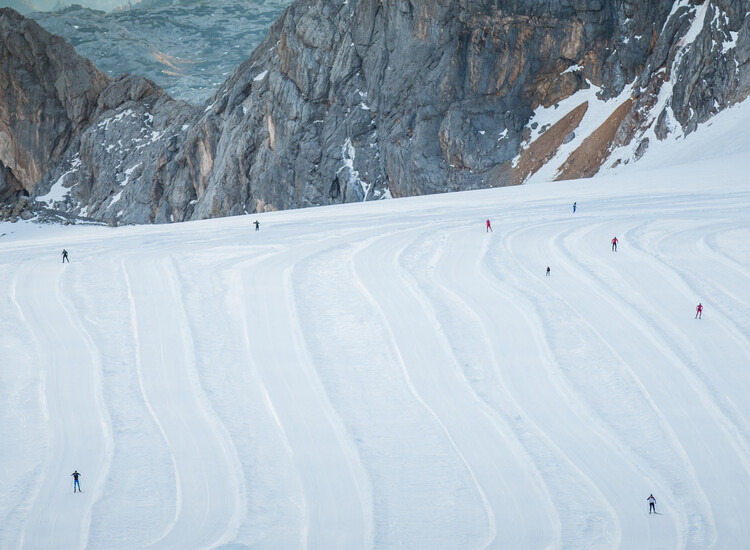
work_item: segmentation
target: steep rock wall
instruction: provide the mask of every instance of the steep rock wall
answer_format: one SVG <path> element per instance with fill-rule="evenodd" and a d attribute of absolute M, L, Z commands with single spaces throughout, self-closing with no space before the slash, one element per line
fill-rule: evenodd
<path fill-rule="evenodd" d="M 26 99 L 21 86 L 4 87 L 0 103 L 0 122 L 9 127 L 24 112 L 54 112 L 57 138 L 41 146 L 30 138 L 0 154 L 6 190 L 20 182 L 52 207 L 111 222 L 164 222 L 521 183 L 547 162 L 559 162 L 558 178 L 589 176 L 608 163 L 627 162 L 642 154 L 651 139 L 663 139 L 672 132 L 689 132 L 718 111 L 745 97 L 749 88 L 750 0 L 512 0 L 498 1 L 310 0 L 291 5 L 271 28 L 266 39 L 205 105 L 197 108 L 172 100 L 150 81 L 137 77 L 103 80 L 72 52 L 65 53 L 65 66 L 85 67 L 91 83 L 73 91 L 55 87 L 55 69 L 42 70 L 39 87 L 61 93 L 56 111 L 46 108 L 51 92 Z M 616 104 L 604 123 L 567 158 L 557 159 L 558 150 L 575 135 L 587 109 L 581 101 L 541 140 L 544 129 L 533 129 L 530 120 L 536 109 L 553 106 L 594 85 L 601 100 L 626 94 L 629 101 Z M 4 59 L 12 59 L 15 80 L 29 61 L 13 48 L 23 19 L 0 10 Z M 35 31 L 36 51 L 46 51 L 56 39 Z M 20 170 L 17 158 L 36 158 L 33 169 Z"/>
<path fill-rule="evenodd" d="M 215 128 L 217 168 L 209 177 L 205 198 L 200 198 L 193 215 L 204 216 L 270 207 L 285 208 L 504 185 L 514 182 L 512 163 L 518 152 L 530 114 L 539 105 L 550 105 L 582 88 L 588 78 L 604 88 L 606 94 L 616 94 L 642 71 L 651 52 L 648 43 L 627 40 L 622 31 L 627 20 L 628 33 L 654 36 L 670 12 L 672 2 L 640 2 L 638 10 L 629 3 L 592 0 L 573 2 L 415 2 L 364 0 L 346 3 L 325 1 L 293 4 L 271 30 L 267 39 L 216 95 L 213 106 L 204 116 L 205 126 Z"/>
<path fill-rule="evenodd" d="M 61 39 L 51 36 L 32 20 L 25 19 L 10 9 L 2 9 L 0 13 L 0 198 L 31 191 L 40 178 L 58 163 L 69 146 L 72 136 L 81 131 L 90 121 L 98 95 L 110 81 L 88 61 L 76 55 L 72 47 Z"/>

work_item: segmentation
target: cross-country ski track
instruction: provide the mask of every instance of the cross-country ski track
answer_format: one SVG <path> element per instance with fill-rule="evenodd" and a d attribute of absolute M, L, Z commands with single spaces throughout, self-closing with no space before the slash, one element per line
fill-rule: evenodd
<path fill-rule="evenodd" d="M 45 548 L 482 549 L 742 548 L 750 538 L 750 282 L 750 187 L 732 180 L 706 186 L 687 177 L 677 186 L 658 178 L 613 176 L 603 181 L 568 182 L 254 215 L 165 226 L 127 227 L 0 225 L 0 262 L 2 371 L 0 375 L 0 548 Z M 72 493 L 72 471 L 81 471 L 82 494 Z M 659 515 L 648 515 L 647 496 L 656 496 Z M 700 320 L 693 318 L 699 301 L 706 307 Z M 61 264 L 62 247 L 69 251 L 71 264 Z"/>

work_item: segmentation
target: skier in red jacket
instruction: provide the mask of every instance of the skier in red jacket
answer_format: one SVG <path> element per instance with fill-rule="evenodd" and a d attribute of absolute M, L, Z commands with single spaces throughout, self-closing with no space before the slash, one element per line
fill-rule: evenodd
<path fill-rule="evenodd" d="M 492 229 L 491 224 L 489 219 L 487 219 L 486 222 L 486 232 L 492 232 Z"/>
<path fill-rule="evenodd" d="M 612 251 L 617 251 L 617 245 L 618 241 L 617 237 L 614 237 L 611 242 L 612 244 Z"/>
<path fill-rule="evenodd" d="M 696 308 L 696 314 L 695 318 L 700 319 L 702 314 L 702 311 L 703 307 L 701 303 L 700 302 Z"/>

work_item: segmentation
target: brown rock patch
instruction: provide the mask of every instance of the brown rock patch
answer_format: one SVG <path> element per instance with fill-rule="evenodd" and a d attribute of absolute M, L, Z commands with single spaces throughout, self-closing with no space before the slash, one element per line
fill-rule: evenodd
<path fill-rule="evenodd" d="M 584 140 L 580 146 L 572 153 L 561 167 L 555 180 L 562 180 L 593 177 L 609 155 L 619 127 L 630 111 L 633 104 L 633 99 L 629 98 L 612 113 L 603 124 Z"/>
<path fill-rule="evenodd" d="M 576 129 L 580 123 L 588 108 L 588 102 L 586 101 L 571 111 L 552 126 L 521 152 L 519 161 L 512 174 L 510 180 L 510 185 L 519 185 L 536 172 L 545 164 L 554 157 L 566 136 Z"/>

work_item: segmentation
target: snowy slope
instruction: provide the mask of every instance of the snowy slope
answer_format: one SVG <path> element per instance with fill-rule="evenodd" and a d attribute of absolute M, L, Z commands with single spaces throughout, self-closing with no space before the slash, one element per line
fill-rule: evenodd
<path fill-rule="evenodd" d="M 747 152 L 730 151 L 735 161 L 687 163 L 673 149 L 669 168 L 573 181 L 257 215 L 262 230 L 253 231 L 254 217 L 237 217 L 176 225 L 116 228 L 0 224 L 0 472 L 0 548 L 530 548 L 743 548 L 750 539 L 750 403 L 750 188 L 746 178 Z M 70 472 L 81 471 L 83 494 L 73 494 Z M 658 517 L 646 513 L 649 492 L 657 498 Z M 702 321 L 693 319 L 698 301 L 706 307 Z M 60 263 L 63 246 L 70 252 L 71 264 Z M 618 252 L 609 251 L 612 236 L 621 239 Z M 484 232 L 488 216 L 495 232 Z"/>

